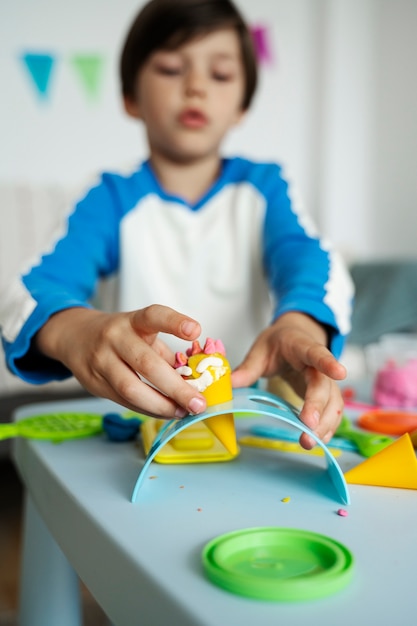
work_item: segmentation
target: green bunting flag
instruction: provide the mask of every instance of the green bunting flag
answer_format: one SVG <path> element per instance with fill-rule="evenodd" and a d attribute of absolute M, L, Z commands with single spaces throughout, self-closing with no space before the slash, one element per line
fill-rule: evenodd
<path fill-rule="evenodd" d="M 104 64 L 102 56 L 98 54 L 74 54 L 70 60 L 87 96 L 92 100 L 96 100 L 99 95 L 102 82 L 103 70 L 103 66 Z"/>

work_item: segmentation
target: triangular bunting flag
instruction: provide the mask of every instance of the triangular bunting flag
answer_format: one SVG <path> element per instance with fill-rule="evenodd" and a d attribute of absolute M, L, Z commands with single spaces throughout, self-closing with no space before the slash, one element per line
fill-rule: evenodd
<path fill-rule="evenodd" d="M 353 468 L 344 474 L 346 482 L 350 484 L 354 484 L 411 489 L 417 489 L 417 458 L 409 434 L 407 433 L 379 452 Z"/>
<path fill-rule="evenodd" d="M 87 95 L 92 99 L 96 99 L 99 94 L 102 81 L 103 59 L 99 54 L 74 54 L 71 59 L 72 64 L 80 80 Z"/>
<path fill-rule="evenodd" d="M 55 62 L 54 58 L 51 54 L 29 53 L 24 53 L 21 58 L 30 76 L 38 94 L 42 99 L 46 99 L 48 95 L 53 67 Z"/>
<path fill-rule="evenodd" d="M 273 57 L 270 45 L 268 28 L 265 26 L 253 26 L 250 28 L 257 57 L 259 63 L 270 64 L 273 62 Z"/>

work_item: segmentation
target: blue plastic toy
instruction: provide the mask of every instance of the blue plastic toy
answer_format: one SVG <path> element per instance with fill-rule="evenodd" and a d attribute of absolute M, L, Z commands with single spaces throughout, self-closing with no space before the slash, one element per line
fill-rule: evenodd
<path fill-rule="evenodd" d="M 254 416 L 265 416 L 272 417 L 290 424 L 301 431 L 309 434 L 324 451 L 330 477 L 343 504 L 350 504 L 350 498 L 346 482 L 342 472 L 337 462 L 325 444 L 299 419 L 297 410 L 285 401 L 270 393 L 251 388 L 234 390 L 234 396 L 232 401 L 212 406 L 204 413 L 197 415 L 191 415 L 180 420 L 172 420 L 167 422 L 166 426 L 162 427 L 149 451 L 144 464 L 136 481 L 131 497 L 131 503 L 135 502 L 140 488 L 151 462 L 161 448 L 176 435 L 190 425 L 208 418 L 227 413 L 232 413 L 236 415 L 240 413 L 250 414 Z"/>

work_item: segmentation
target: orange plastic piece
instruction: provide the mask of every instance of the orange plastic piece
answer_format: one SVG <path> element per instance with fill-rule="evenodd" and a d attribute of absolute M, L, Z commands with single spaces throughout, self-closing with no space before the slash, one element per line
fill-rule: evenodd
<path fill-rule="evenodd" d="M 410 436 L 408 432 L 385 448 L 376 454 L 350 470 L 344 474 L 346 482 L 350 484 L 357 484 L 374 486 L 391 487 L 409 489 L 417 489 L 417 460 Z"/>
<path fill-rule="evenodd" d="M 361 415 L 358 419 L 358 425 L 362 428 L 375 432 L 399 436 L 417 429 L 417 413 L 411 413 L 406 411 L 385 409 L 375 409 Z"/>

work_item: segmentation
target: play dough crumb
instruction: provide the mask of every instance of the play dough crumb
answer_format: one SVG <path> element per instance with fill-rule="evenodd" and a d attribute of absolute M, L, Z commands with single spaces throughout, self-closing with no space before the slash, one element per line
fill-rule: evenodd
<path fill-rule="evenodd" d="M 197 511 L 200 512 L 202 511 L 202 508 L 197 508 Z"/>
<path fill-rule="evenodd" d="M 348 516 L 348 512 L 344 509 L 340 508 L 341 509 L 338 509 L 337 513 L 339 516 L 346 517 Z"/>
<path fill-rule="evenodd" d="M 284 503 L 286 503 L 290 502 L 290 497 L 287 496 L 287 497 L 282 498 L 281 502 L 282 501 Z"/>

